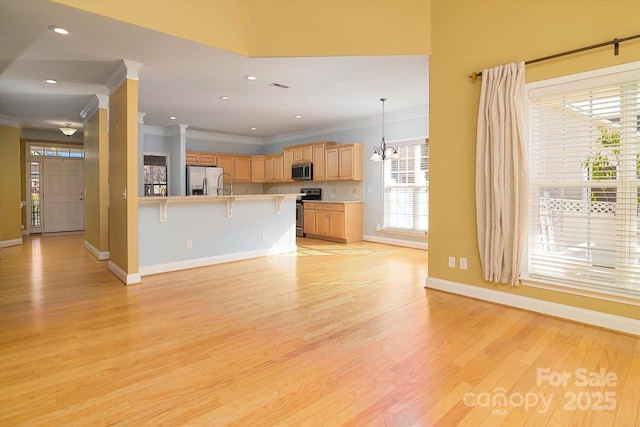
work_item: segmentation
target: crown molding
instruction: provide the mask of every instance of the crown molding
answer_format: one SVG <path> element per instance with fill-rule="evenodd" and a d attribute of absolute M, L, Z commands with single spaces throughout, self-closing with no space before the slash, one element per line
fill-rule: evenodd
<path fill-rule="evenodd" d="M 94 115 L 97 110 L 101 108 L 108 109 L 109 105 L 109 96 L 100 94 L 95 94 L 94 96 L 85 108 L 80 112 L 80 116 L 85 119 L 89 118 Z"/>
<path fill-rule="evenodd" d="M 5 126 L 7 126 L 16 128 L 20 128 L 21 126 L 21 120 L 17 118 L 10 116 L 2 114 L 0 114 L 0 125 Z"/>
<path fill-rule="evenodd" d="M 108 87 L 110 95 L 112 93 L 123 84 L 125 80 L 129 79 L 134 80 L 138 80 L 138 72 L 143 64 L 131 60 L 123 59 L 118 67 L 105 84 Z"/>
<path fill-rule="evenodd" d="M 342 132 L 373 127 L 379 127 L 383 124 L 381 123 L 382 115 L 377 115 L 355 120 L 338 123 L 329 126 L 307 129 L 301 131 L 278 135 L 264 139 L 264 144 L 267 145 L 286 142 L 300 139 L 311 138 L 332 133 Z M 429 113 L 428 105 L 423 105 L 412 108 L 385 113 L 385 125 L 390 123 L 399 122 L 420 118 L 428 119 Z"/>

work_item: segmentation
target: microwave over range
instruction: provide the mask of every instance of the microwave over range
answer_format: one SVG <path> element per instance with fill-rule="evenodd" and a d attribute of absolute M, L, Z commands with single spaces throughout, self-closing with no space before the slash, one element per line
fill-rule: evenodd
<path fill-rule="evenodd" d="M 305 163 L 297 163 L 292 165 L 292 171 L 291 175 L 293 180 L 299 181 L 312 180 L 313 178 L 313 165 L 310 161 Z"/>

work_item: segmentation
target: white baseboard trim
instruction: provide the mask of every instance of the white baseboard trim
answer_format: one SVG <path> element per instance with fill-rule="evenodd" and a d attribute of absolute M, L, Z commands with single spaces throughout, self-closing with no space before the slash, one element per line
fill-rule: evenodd
<path fill-rule="evenodd" d="M 640 335 L 640 321 L 620 316 L 570 306 L 507 293 L 481 287 L 458 283 L 441 279 L 426 277 L 426 288 L 435 289 L 460 295 L 540 313 L 569 320 L 635 335 Z"/>
<path fill-rule="evenodd" d="M 380 243 L 398 246 L 413 248 L 417 249 L 428 250 L 428 242 L 418 242 L 406 240 L 396 239 L 392 239 L 383 237 L 368 235 L 363 236 L 363 240 L 376 243 Z"/>
<path fill-rule="evenodd" d="M 121 281 L 126 285 L 133 284 L 141 282 L 141 276 L 139 273 L 133 274 L 128 274 L 118 266 L 112 261 L 108 261 L 108 269 Z"/>
<path fill-rule="evenodd" d="M 23 240 L 22 237 L 18 239 L 7 240 L 3 241 L 0 241 L 0 247 L 6 247 L 18 245 L 23 244 Z"/>
<path fill-rule="evenodd" d="M 139 274 L 143 276 L 206 266 L 266 256 L 295 252 L 297 251 L 297 245 L 293 244 L 288 246 L 281 247 L 276 251 L 272 248 L 268 249 L 242 252 L 194 259 L 146 266 L 139 267 Z"/>
<path fill-rule="evenodd" d="M 106 260 L 110 259 L 110 252 L 108 251 L 100 251 L 92 245 L 87 241 L 85 239 L 84 246 L 94 257 L 95 257 L 99 260 Z"/>

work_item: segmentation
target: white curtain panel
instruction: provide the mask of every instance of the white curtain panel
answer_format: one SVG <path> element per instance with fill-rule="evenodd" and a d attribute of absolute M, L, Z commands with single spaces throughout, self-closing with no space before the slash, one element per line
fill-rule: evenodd
<path fill-rule="evenodd" d="M 522 263 L 527 224 L 528 180 L 524 125 L 524 93 L 525 69 L 524 62 L 482 70 L 482 85 L 478 116 L 476 155 L 476 207 L 478 243 L 484 281 L 517 285 Z"/>

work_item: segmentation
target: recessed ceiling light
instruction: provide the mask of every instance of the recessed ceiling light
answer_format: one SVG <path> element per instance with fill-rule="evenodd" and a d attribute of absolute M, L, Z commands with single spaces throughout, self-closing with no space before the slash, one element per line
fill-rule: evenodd
<path fill-rule="evenodd" d="M 253 131 L 258 130 L 256 129 L 258 128 L 254 127 L 249 128 Z"/>
<path fill-rule="evenodd" d="M 228 100 L 230 99 L 229 96 L 220 96 L 219 98 L 222 100 Z"/>
<path fill-rule="evenodd" d="M 251 81 L 257 80 L 257 77 L 256 77 L 252 75 L 248 75 L 244 77 L 248 80 L 252 80 Z"/>
<path fill-rule="evenodd" d="M 66 29 L 58 26 L 52 25 L 48 27 L 49 29 L 50 30 L 58 34 L 63 35 L 68 35 L 71 33 Z"/>
<path fill-rule="evenodd" d="M 302 118 L 302 116 L 300 115 L 296 115 L 295 118 L 298 119 Z"/>
<path fill-rule="evenodd" d="M 52 84 L 57 84 L 58 82 L 57 80 L 53 79 L 45 79 L 43 80 L 45 83 Z"/>
<path fill-rule="evenodd" d="M 171 120 L 175 120 L 178 118 L 175 116 L 169 116 L 167 117 Z"/>

